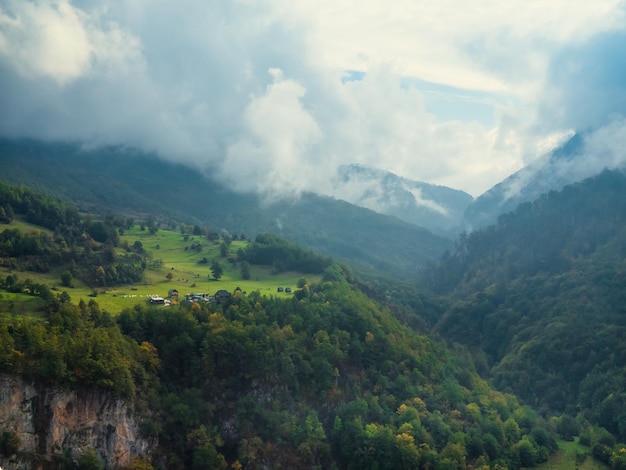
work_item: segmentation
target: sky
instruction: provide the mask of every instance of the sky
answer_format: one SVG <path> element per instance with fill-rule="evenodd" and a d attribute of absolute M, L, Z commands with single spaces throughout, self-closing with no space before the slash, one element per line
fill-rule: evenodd
<path fill-rule="evenodd" d="M 241 192 L 254 191 L 268 198 L 295 197 L 304 190 L 334 195 L 338 166 L 355 163 L 391 171 L 403 177 L 453 187 L 477 196 L 522 167 L 535 161 L 576 130 L 594 129 L 593 158 L 615 162 L 621 147 L 597 148 L 608 137 L 622 143 L 626 134 L 626 0 L 569 1 L 517 0 L 391 0 L 384 2 L 373 0 L 180 0 L 0 0 L 0 136 L 76 140 L 88 146 L 122 144 L 157 153 L 162 158 L 191 165 Z"/>

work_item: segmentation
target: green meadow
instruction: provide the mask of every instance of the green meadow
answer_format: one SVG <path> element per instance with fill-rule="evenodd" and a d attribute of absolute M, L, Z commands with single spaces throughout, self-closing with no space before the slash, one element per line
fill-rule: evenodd
<path fill-rule="evenodd" d="M 196 292 L 213 294 L 218 290 L 223 289 L 232 292 L 238 287 L 244 292 L 259 291 L 265 294 L 288 298 L 293 294 L 276 291 L 279 286 L 295 290 L 299 279 L 304 277 L 310 282 L 319 281 L 320 275 L 304 275 L 298 272 L 286 272 L 274 274 L 271 266 L 250 266 L 250 280 L 242 279 L 239 263 L 236 262 L 237 249 L 247 247 L 248 241 L 236 240 L 232 241 L 227 256 L 221 256 L 220 247 L 221 240 L 211 241 L 202 236 L 185 236 L 178 232 L 167 230 L 158 230 L 153 236 L 147 229 L 142 231 L 138 225 L 120 235 L 120 242 L 116 250 L 119 256 L 124 256 L 126 243 L 132 247 L 136 241 L 141 242 L 148 260 L 142 281 L 133 285 L 111 286 L 101 286 L 93 289 L 77 279 L 73 279 L 73 288 L 62 287 L 60 277 L 65 268 L 54 269 L 47 273 L 21 272 L 14 272 L 6 268 L 0 268 L 0 274 L 3 278 L 12 273 L 18 275 L 21 280 L 29 278 L 36 282 L 44 283 L 57 292 L 67 291 L 74 303 L 81 299 L 87 301 L 94 297 L 102 309 L 114 314 L 137 303 L 147 302 L 151 295 L 167 297 L 169 289 L 176 289 L 182 299 L 185 294 Z M 25 303 L 32 297 L 25 295 L 16 295 L 3 292 L 0 301 L 0 309 L 14 311 L 20 302 Z M 8 227 L 21 229 L 28 232 L 35 230 L 48 231 L 37 226 L 15 220 L 9 225 L 0 224 L 0 231 Z M 213 260 L 218 261 L 223 268 L 223 274 L 219 280 L 214 280 L 210 267 Z M 194 245 L 199 248 L 191 249 Z"/>
<path fill-rule="evenodd" d="M 534 468 L 541 470 L 608 470 L 609 466 L 591 456 L 589 447 L 586 447 L 578 443 L 578 438 L 574 441 L 570 441 L 558 440 L 559 450 L 550 456 L 548 461 Z"/>
<path fill-rule="evenodd" d="M 45 233 L 52 236 L 53 232 L 47 228 L 36 225 L 25 221 L 22 216 L 16 215 L 10 224 L 0 223 L 0 231 L 7 229 L 18 229 L 26 233 L 29 233 L 35 231 Z"/>
<path fill-rule="evenodd" d="M 39 298 L 24 294 L 20 294 L 1 291 L 0 294 L 0 312 L 8 312 L 14 315 L 30 315 L 31 313 L 36 311 L 43 306 L 44 302 Z"/>

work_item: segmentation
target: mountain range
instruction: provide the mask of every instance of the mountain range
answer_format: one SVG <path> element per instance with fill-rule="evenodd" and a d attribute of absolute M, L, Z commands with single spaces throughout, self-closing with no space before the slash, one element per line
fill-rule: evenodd
<path fill-rule="evenodd" d="M 511 175 L 468 204 L 464 216 L 465 230 L 470 231 L 495 223 L 500 215 L 515 210 L 518 205 L 525 202 L 531 202 L 548 192 L 561 190 L 564 186 L 578 182 L 598 174 L 606 168 L 621 168 L 620 161 L 624 159 L 618 155 L 606 155 L 606 148 L 598 149 L 598 140 L 604 140 L 603 136 L 589 131 L 579 131 L 570 136 L 564 143 L 542 157 Z"/>
<path fill-rule="evenodd" d="M 304 192 L 299 198 L 265 203 L 257 195 L 233 192 L 216 181 L 210 172 L 166 161 L 153 154 L 122 146 L 90 148 L 76 142 L 47 142 L 25 139 L 0 139 L 0 162 L 5 180 L 50 192 L 75 204 L 86 211 L 119 211 L 138 214 L 157 213 L 163 223 L 174 220 L 208 225 L 213 228 L 254 237 L 257 233 L 272 232 L 289 238 L 323 254 L 346 260 L 364 272 L 380 272 L 394 277 L 413 278 L 430 261 L 436 260 L 447 250 L 462 231 L 470 232 L 496 222 L 499 216 L 513 210 L 521 203 L 535 200 L 541 195 L 594 174 L 583 163 L 588 133 L 578 132 L 562 145 L 530 165 L 523 168 L 475 199 L 463 191 L 408 179 L 386 171 L 355 164 L 339 167 L 333 197 Z"/>
<path fill-rule="evenodd" d="M 24 184 L 74 203 L 83 211 L 105 214 L 116 211 L 135 215 L 156 214 L 163 225 L 173 221 L 206 225 L 213 229 L 254 237 L 259 233 L 270 232 L 289 238 L 322 254 L 348 261 L 363 272 L 377 272 L 401 278 L 415 278 L 425 263 L 436 259 L 453 244 L 450 239 L 430 232 L 426 228 L 331 197 L 306 192 L 294 200 L 282 200 L 266 206 L 256 195 L 233 192 L 216 182 L 210 175 L 182 165 L 171 163 L 132 148 L 110 146 L 86 150 L 80 143 L 1 139 L 0 144 L 0 166 L 3 170 L 3 179 L 13 183 Z"/>
<path fill-rule="evenodd" d="M 495 223 L 500 215 L 515 210 L 519 204 L 532 201 L 549 192 L 561 190 L 566 185 L 578 182 L 598 174 L 605 168 L 619 168 L 620 157 L 606 156 L 607 148 L 599 149 L 597 144 L 603 137 L 591 131 L 580 131 L 573 134 L 557 147 L 498 183 L 476 198 L 460 190 L 405 178 L 384 170 L 354 164 L 339 167 L 335 195 L 340 198 L 359 206 L 368 208 L 380 213 L 393 216 L 415 225 L 424 227 L 437 235 L 454 239 L 463 231 L 469 232 Z"/>
<path fill-rule="evenodd" d="M 156 156 L 123 147 L 84 149 L 77 143 L 0 140 L 1 177 L 77 203 L 82 211 L 104 215 L 117 211 L 139 218 L 153 216 L 164 226 L 177 221 L 248 235 L 272 231 L 353 264 L 364 273 L 382 273 L 395 279 L 347 285 L 347 267 L 334 273 L 341 283 L 331 288 L 332 281 L 300 294 L 306 302 L 283 302 L 254 295 L 218 316 L 154 314 L 141 307 L 121 314 L 119 327 L 126 336 L 155 345 L 163 365 L 159 379 L 181 390 L 164 398 L 162 438 L 174 449 L 187 449 L 187 460 L 218 448 L 229 461 L 245 454 L 250 462 L 262 456 L 249 442 L 263 443 L 268 456 L 277 434 L 306 458 L 325 463 L 332 449 L 325 444 L 331 434 L 337 461 L 351 462 L 360 449 L 371 449 L 382 463 L 403 435 L 407 442 L 426 442 L 461 469 L 468 462 L 503 463 L 489 460 L 506 456 L 508 468 L 528 467 L 544 460 L 554 448 L 549 432 L 587 444 L 591 454 L 619 469 L 617 440 L 626 441 L 626 351 L 623 340 L 626 336 L 626 173 L 609 169 L 581 181 L 582 172 L 572 171 L 585 151 L 585 134 L 579 134 L 538 162 L 515 174 L 466 206 L 465 215 L 473 229 L 459 236 L 456 244 L 417 225 L 336 199 L 313 194 L 264 206 L 255 196 L 233 193 L 199 171 L 159 160 Z M 446 207 L 458 217 L 469 198 L 446 188 L 432 188 L 372 169 L 353 166 L 342 169 L 344 181 L 362 203 L 378 203 L 387 210 L 419 210 L 418 198 L 431 206 L 424 219 Z M 294 432 L 283 424 L 288 413 L 268 398 L 278 392 L 288 406 L 322 394 L 324 398 L 299 409 L 295 422 L 305 422 L 307 430 Z M 194 417 L 211 415 L 212 435 L 189 441 L 190 433 L 203 430 Z M 500 390 L 520 397 L 527 406 L 519 407 L 513 396 L 491 391 L 474 372 L 474 368 Z M 275 356 L 261 356 L 267 337 L 276 341 Z M 435 335 L 427 341 L 406 326 L 414 324 Z M 202 410 L 186 414 L 184 429 L 172 409 Z M 410 418 L 379 425 L 386 416 L 403 416 L 410 407 Z M 225 405 L 213 411 L 203 408 L 217 397 Z M 233 401 L 223 391 L 245 390 Z M 327 407 L 330 402 L 343 403 L 336 414 Z M 417 453 L 414 467 L 419 467 L 427 456 Z M 441 340 L 460 345 L 447 352 Z M 342 394 L 354 397 L 354 402 L 342 402 Z M 301 395 L 289 395 L 290 387 L 302 391 Z M 366 395 L 383 389 L 383 395 Z"/>
<path fill-rule="evenodd" d="M 455 238 L 463 222 L 464 211 L 473 199 L 471 195 L 459 190 L 404 178 L 390 172 L 359 165 L 347 165 L 339 168 L 337 185 L 335 190 L 337 196 L 356 205 L 368 208 L 380 213 L 393 216 L 410 223 L 424 227 L 441 236 Z"/>

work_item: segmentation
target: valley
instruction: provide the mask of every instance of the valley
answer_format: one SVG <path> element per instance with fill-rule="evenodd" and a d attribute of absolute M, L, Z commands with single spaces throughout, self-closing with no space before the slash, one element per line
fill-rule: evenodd
<path fill-rule="evenodd" d="M 407 0 L 349 2 L 229 1 L 0 0 L 0 470 L 626 470 L 626 0 L 587 2 L 418 2 Z"/>
<path fill-rule="evenodd" d="M 393 278 L 394 269 L 355 268 L 268 232 L 251 238 L 215 224 L 210 228 L 184 214 L 184 221 L 150 212 L 149 206 L 123 205 L 103 214 L 104 205 L 82 206 L 82 211 L 50 194 L 2 183 L 0 236 L 1 328 L 5 349 L 0 354 L 0 373 L 15 373 L 59 387 L 93 387 L 132 403 L 144 438 L 159 444 L 137 455 L 135 461 L 184 469 L 209 462 L 217 468 L 266 465 L 368 466 L 374 462 L 381 468 L 532 468 L 566 468 L 576 453 L 580 467 L 609 465 L 618 469 L 623 425 L 622 359 L 621 278 L 623 241 L 621 196 L 626 185 L 622 172 L 607 173 L 544 196 L 500 217 L 497 224 L 459 237 L 453 250 L 423 264 L 413 278 Z M 83 444 L 108 466 L 113 457 L 94 443 Z M 32 457 L 25 451 L 4 456 L 3 468 Z M 324 233 L 334 217 L 317 219 L 317 233 Z M 93 454 L 73 453 L 76 462 Z M 6 435 L 27 443 L 26 435 Z M 299 202 L 302 211 L 313 200 Z M 575 450 L 567 442 L 578 438 Z M 362 210 L 352 209 L 358 221 Z M 370 449 L 361 458 L 358 449 Z"/>

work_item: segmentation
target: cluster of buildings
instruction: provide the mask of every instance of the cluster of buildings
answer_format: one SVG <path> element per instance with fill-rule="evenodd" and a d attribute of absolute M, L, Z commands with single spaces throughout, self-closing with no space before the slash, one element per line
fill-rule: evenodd
<path fill-rule="evenodd" d="M 222 304 L 226 304 L 230 300 L 231 294 L 227 291 L 222 289 L 217 291 L 212 295 L 208 293 L 186 293 L 182 302 L 189 303 L 216 302 Z M 158 305 L 176 305 L 180 304 L 179 293 L 177 289 L 170 289 L 166 298 L 154 295 L 150 296 L 149 300 L 151 304 Z"/>

